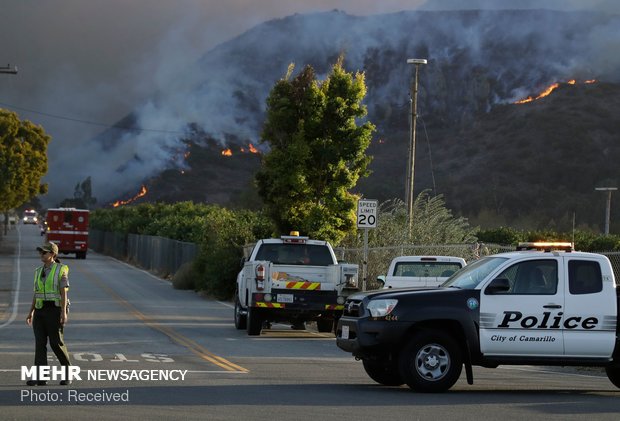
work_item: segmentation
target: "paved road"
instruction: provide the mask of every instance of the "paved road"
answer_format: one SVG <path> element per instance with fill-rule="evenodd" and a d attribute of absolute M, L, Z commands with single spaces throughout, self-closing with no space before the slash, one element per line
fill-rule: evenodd
<path fill-rule="evenodd" d="M 65 337 L 74 362 L 84 373 L 107 374 L 120 370 L 183 371 L 185 376 L 180 380 L 111 379 L 83 379 L 69 386 L 26 387 L 20 377 L 21 366 L 30 366 L 33 358 L 33 334 L 24 321 L 32 296 L 32 272 L 40 260 L 34 248 L 42 241 L 35 226 L 20 226 L 19 231 L 13 230 L 0 246 L 0 340 L 0 418 L 5 419 L 131 419 L 277 420 L 282 419 L 314 420 L 439 419 L 618 419 L 620 410 L 620 392 L 598 372 L 565 371 L 510 367 L 493 370 L 474 369 L 475 384 L 469 387 L 463 377 L 450 392 L 436 395 L 414 394 L 407 387 L 394 388 L 382 387 L 369 380 L 360 364 L 336 347 L 333 336 L 312 331 L 294 331 L 282 324 L 258 337 L 249 337 L 232 326 L 232 304 L 203 298 L 193 292 L 173 290 L 169 283 L 119 261 L 91 252 L 86 260 L 62 259 L 70 266 L 71 296 L 72 306 Z M 96 399 L 121 399 L 117 402 L 101 402 Z"/>

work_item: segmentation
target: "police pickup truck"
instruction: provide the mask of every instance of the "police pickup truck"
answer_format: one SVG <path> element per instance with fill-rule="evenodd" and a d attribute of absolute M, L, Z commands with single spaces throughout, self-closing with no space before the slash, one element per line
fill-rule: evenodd
<path fill-rule="evenodd" d="M 488 256 L 471 263 L 450 277 L 441 287 L 430 289 L 397 289 L 372 291 L 350 295 L 337 327 L 337 346 L 361 360 L 368 375 L 378 383 L 386 385 L 408 385 L 411 389 L 421 392 L 442 392 L 452 387 L 460 376 L 464 365 L 468 383 L 473 384 L 472 365 L 494 368 L 500 365 L 596 366 L 605 368 L 608 377 L 615 386 L 620 387 L 620 349 L 618 320 L 619 292 L 609 260 L 604 255 L 573 251 L 571 243 L 523 243 L 516 251 Z"/>
<path fill-rule="evenodd" d="M 291 235 L 273 239 L 262 239 L 257 242 L 237 278 L 237 290 L 235 296 L 234 322 L 237 329 L 247 329 L 248 335 L 259 335 L 264 325 L 273 322 L 290 322 L 294 327 L 309 321 L 316 321 L 318 332 L 330 332 L 334 330 L 335 323 L 341 315 L 346 297 L 350 294 L 357 291 L 358 265 L 338 262 L 331 246 L 328 242 L 300 236 L 295 230 Z"/>

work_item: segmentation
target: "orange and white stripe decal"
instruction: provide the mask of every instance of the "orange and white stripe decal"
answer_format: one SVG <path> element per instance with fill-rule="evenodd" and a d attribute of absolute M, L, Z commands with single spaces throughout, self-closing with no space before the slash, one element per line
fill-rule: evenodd
<path fill-rule="evenodd" d="M 256 306 L 258 307 L 267 308 L 285 308 L 285 305 L 280 303 L 262 302 L 256 302 Z"/>
<path fill-rule="evenodd" d="M 316 282 L 310 282 L 306 281 L 304 282 L 287 282 L 286 284 L 286 288 L 289 289 L 315 290 L 320 290 L 321 284 L 322 283 Z"/>

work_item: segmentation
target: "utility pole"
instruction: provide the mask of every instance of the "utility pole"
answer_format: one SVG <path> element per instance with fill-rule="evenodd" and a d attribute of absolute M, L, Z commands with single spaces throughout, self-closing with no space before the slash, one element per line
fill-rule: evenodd
<path fill-rule="evenodd" d="M 616 187 L 598 187 L 594 189 L 597 191 L 606 191 L 608 194 L 606 206 L 605 225 L 604 232 L 605 237 L 609 234 L 610 224 L 610 218 L 611 198 L 612 192 L 618 190 Z"/>
<path fill-rule="evenodd" d="M 414 183 L 415 158 L 416 138 L 417 112 L 418 79 L 419 75 L 419 66 L 427 64 L 427 59 L 407 59 L 407 64 L 415 64 L 415 73 L 411 88 L 411 110 L 410 133 L 410 138 L 408 158 L 406 195 L 408 222 L 408 234 L 410 240 L 412 236 L 413 226 Z"/>
<path fill-rule="evenodd" d="M 17 68 L 15 65 L 12 69 L 9 64 L 5 67 L 0 67 L 0 74 L 4 73 L 5 74 L 17 74 L 18 72 Z"/>

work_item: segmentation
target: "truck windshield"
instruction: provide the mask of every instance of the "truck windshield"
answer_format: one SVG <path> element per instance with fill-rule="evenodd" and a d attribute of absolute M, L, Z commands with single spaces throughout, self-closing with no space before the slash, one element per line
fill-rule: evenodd
<path fill-rule="evenodd" d="M 501 264 L 507 260 L 507 258 L 494 256 L 496 257 L 486 257 L 469 264 L 443 283 L 441 287 L 451 287 L 463 289 L 475 289 L 478 284 L 482 281 L 494 270 Z"/>
<path fill-rule="evenodd" d="M 320 245 L 300 244 L 287 244 L 277 243 L 273 244 L 265 243 L 261 245 L 256 256 L 256 260 L 265 260 L 277 264 L 301 265 L 320 266 L 327 266 L 335 263 L 330 252 L 328 247 Z"/>

